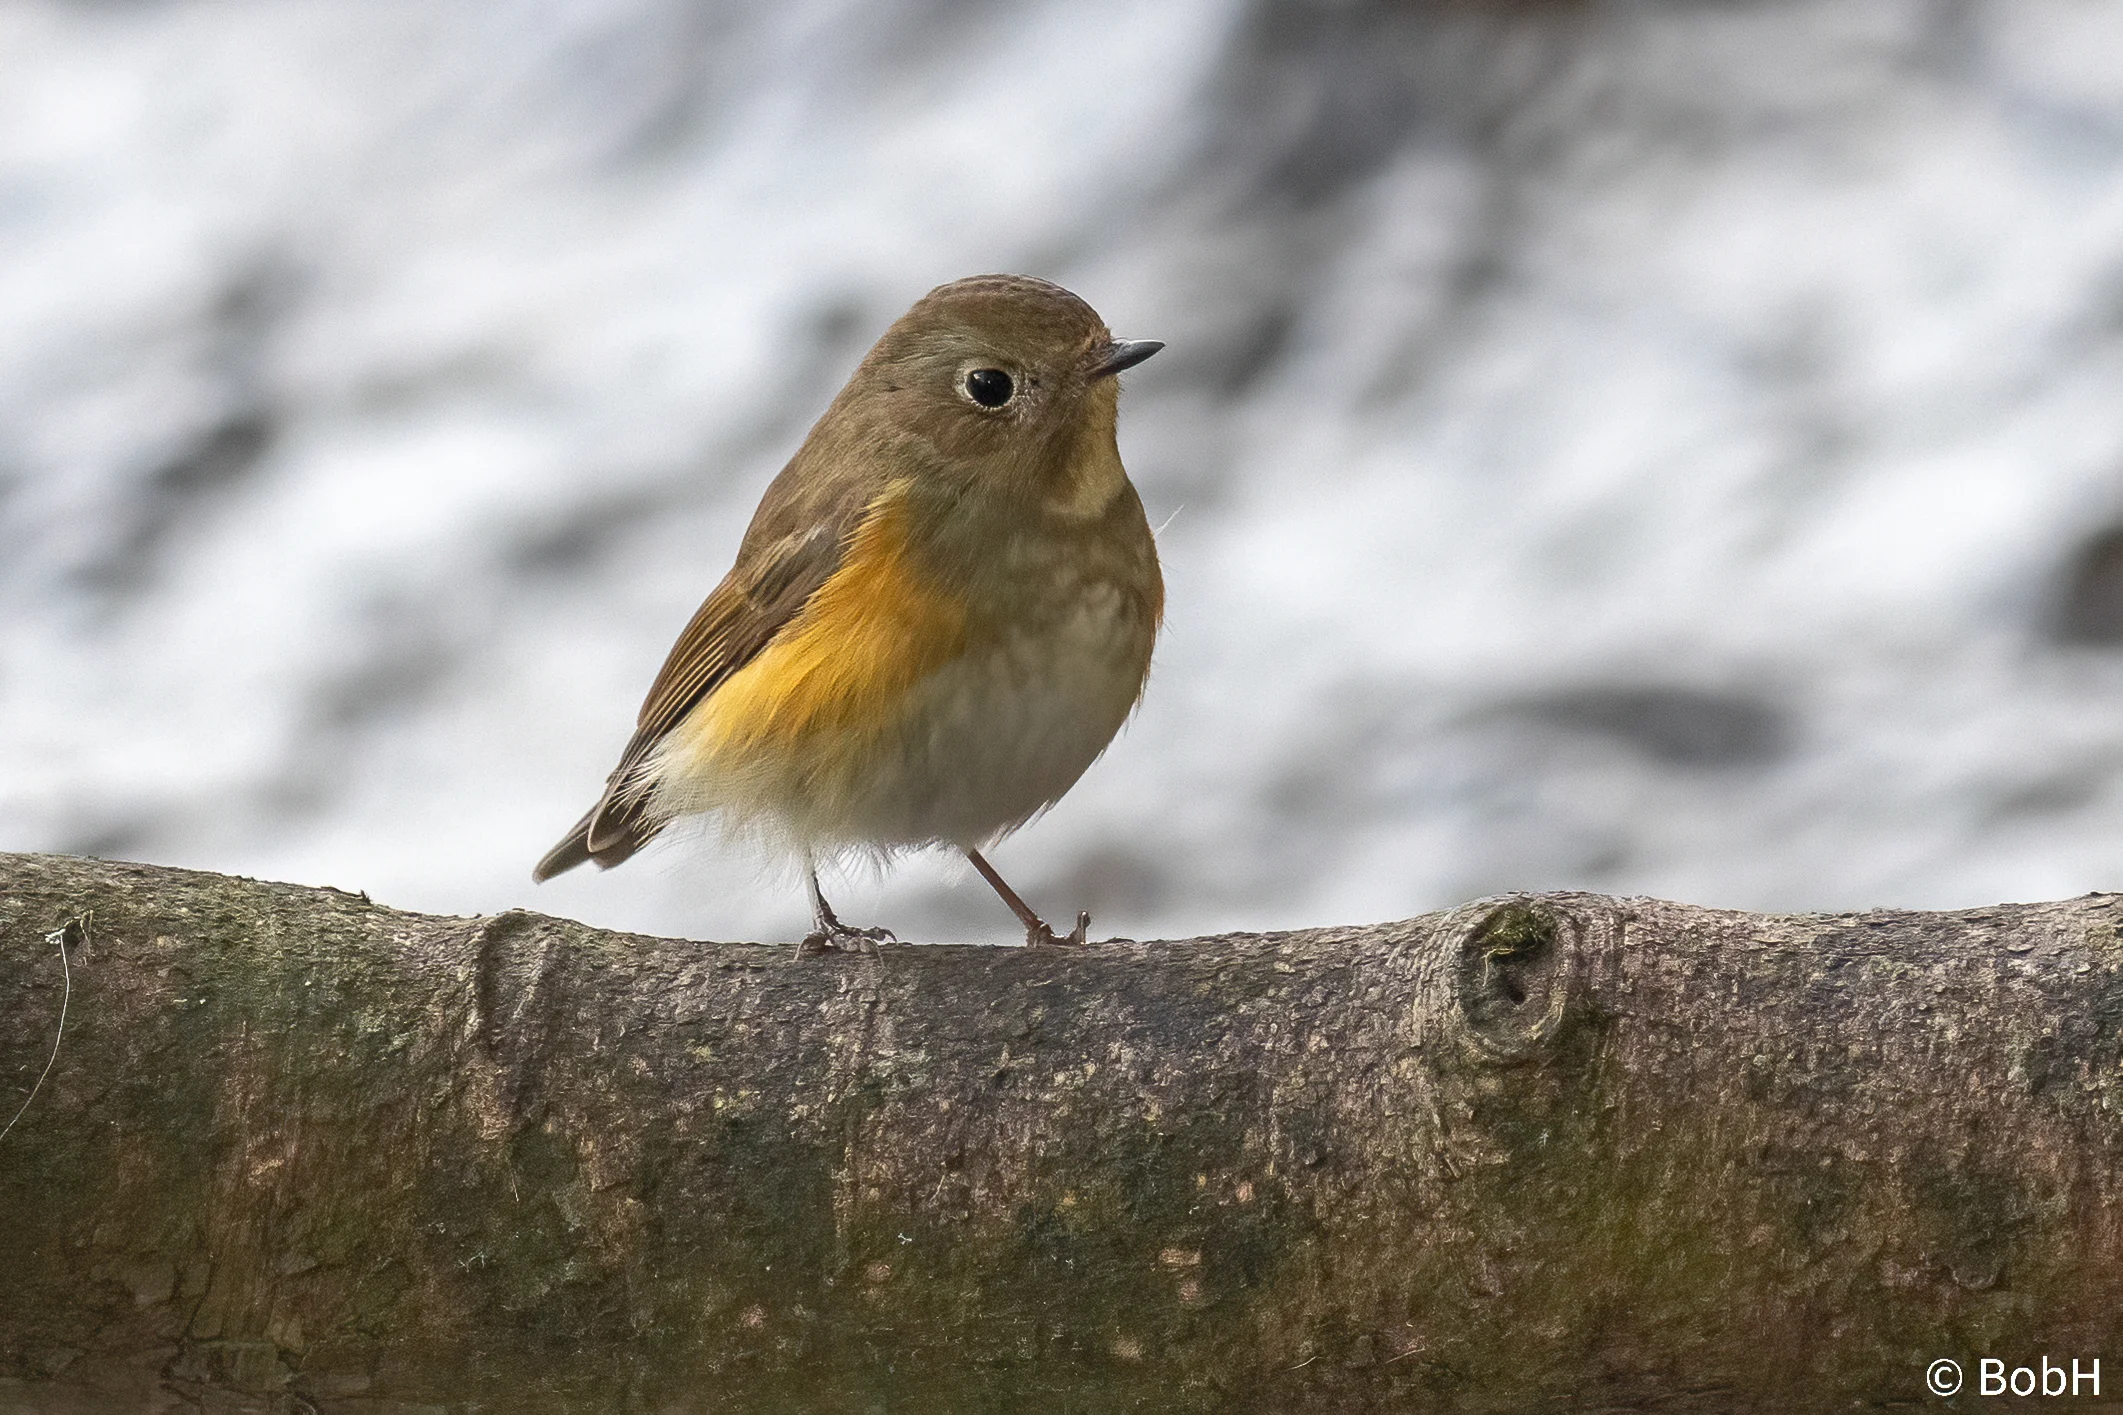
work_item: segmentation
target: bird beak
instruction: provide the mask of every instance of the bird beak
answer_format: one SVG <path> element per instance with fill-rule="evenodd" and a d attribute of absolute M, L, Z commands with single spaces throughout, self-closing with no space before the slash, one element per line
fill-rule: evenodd
<path fill-rule="evenodd" d="M 1109 347 L 1104 358 L 1090 373 L 1090 379 L 1095 380 L 1114 375 L 1146 360 L 1165 346 L 1160 340 L 1116 340 Z"/>

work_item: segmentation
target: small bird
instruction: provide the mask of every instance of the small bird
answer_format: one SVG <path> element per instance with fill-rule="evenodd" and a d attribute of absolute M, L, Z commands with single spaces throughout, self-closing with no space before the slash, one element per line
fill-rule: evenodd
<path fill-rule="evenodd" d="M 934 288 L 884 333 L 763 495 L 729 572 L 692 617 L 656 678 L 600 800 L 533 871 L 540 882 L 590 860 L 607 869 L 627 859 L 674 819 L 707 812 L 795 853 L 805 868 L 814 926 L 805 951 L 869 949 L 892 934 L 842 924 L 819 889 L 818 863 L 839 853 L 956 847 L 1018 917 L 1030 946 L 1085 943 L 1090 915 L 1059 937 L 985 860 L 982 851 L 1057 801 L 1105 749 L 1142 696 L 1163 611 L 1163 585 L 1152 532 L 1117 450 L 1118 375 L 1164 347 L 1157 341 L 1117 340 L 1084 300 L 1052 283 L 1019 275 L 980 275 Z"/>

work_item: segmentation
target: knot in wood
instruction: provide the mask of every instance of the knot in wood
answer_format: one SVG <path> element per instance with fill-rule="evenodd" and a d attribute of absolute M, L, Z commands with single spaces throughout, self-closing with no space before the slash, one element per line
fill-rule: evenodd
<path fill-rule="evenodd" d="M 1504 1064 L 1529 1059 L 1553 1047 L 1566 1027 L 1585 933 L 1585 922 L 1556 899 L 1530 895 L 1512 895 L 1477 901 L 1448 913 L 1439 924 L 1437 954 L 1447 967 L 1454 1005 L 1465 1037 L 1478 1058 Z"/>

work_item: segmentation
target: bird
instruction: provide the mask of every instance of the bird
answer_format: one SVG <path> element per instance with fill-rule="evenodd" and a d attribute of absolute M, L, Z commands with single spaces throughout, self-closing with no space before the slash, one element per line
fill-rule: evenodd
<path fill-rule="evenodd" d="M 1165 603 L 1154 533 L 1117 449 L 1118 375 L 1160 351 L 1160 341 L 1116 338 L 1084 299 L 1042 278 L 989 273 L 933 288 L 884 331 L 763 495 L 727 573 L 687 624 L 650 687 L 631 736 L 597 802 L 533 870 L 540 883 L 586 862 L 615 867 L 677 819 L 710 814 L 802 862 L 813 922 L 802 952 L 874 951 L 892 932 L 843 924 L 820 890 L 819 865 L 853 852 L 883 859 L 911 849 L 957 849 L 1022 923 L 1030 947 L 1087 943 L 1089 913 L 1058 935 L 993 868 L 983 852 L 1058 801 L 1104 751 L 1142 699 Z"/>

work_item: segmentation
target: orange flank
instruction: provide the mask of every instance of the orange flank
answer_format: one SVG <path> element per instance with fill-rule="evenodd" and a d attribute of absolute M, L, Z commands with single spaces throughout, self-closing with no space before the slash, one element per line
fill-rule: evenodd
<path fill-rule="evenodd" d="M 802 612 L 752 662 L 721 684 L 677 730 L 690 754 L 727 760 L 819 748 L 888 726 L 903 706 L 907 690 L 964 651 L 967 640 L 966 605 L 910 572 L 907 551 L 907 506 L 897 486 L 885 492 L 853 537 L 840 567 L 815 593 Z"/>

